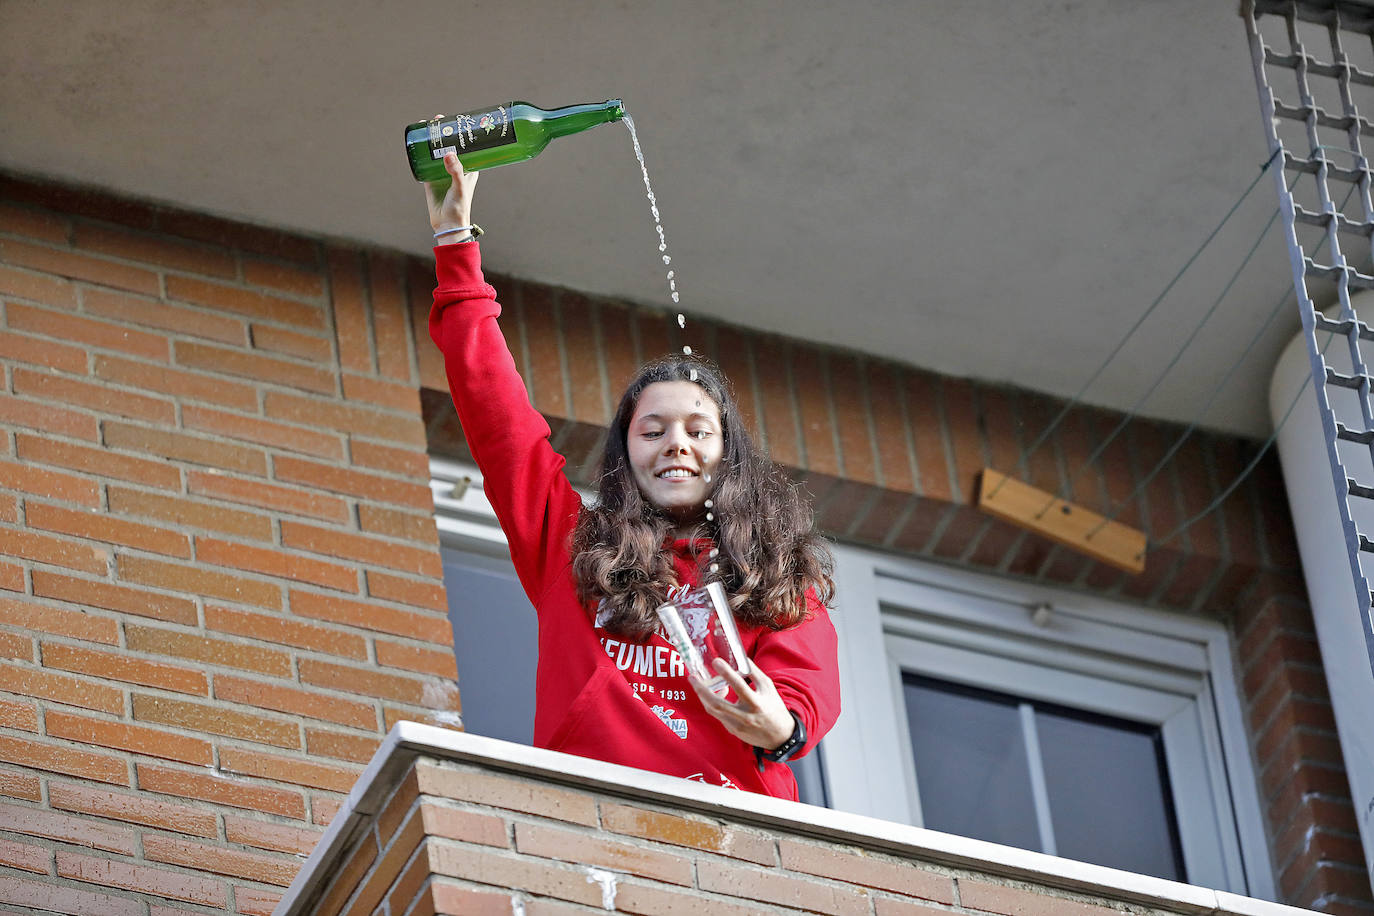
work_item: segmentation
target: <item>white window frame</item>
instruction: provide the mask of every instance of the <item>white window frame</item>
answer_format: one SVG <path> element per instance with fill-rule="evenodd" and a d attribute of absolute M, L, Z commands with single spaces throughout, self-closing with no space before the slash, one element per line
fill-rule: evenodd
<path fill-rule="evenodd" d="M 1272 900 L 1275 894 L 1252 760 L 1225 627 L 1217 622 L 1156 611 L 1065 590 L 1019 582 L 844 545 L 835 545 L 837 602 L 832 617 L 840 634 L 840 667 L 844 712 L 827 739 L 823 766 L 833 808 L 923 826 L 900 677 L 906 671 L 1156 724 L 1163 728 L 1189 882 Z M 1200 757 L 1203 773 L 1182 763 Z"/>

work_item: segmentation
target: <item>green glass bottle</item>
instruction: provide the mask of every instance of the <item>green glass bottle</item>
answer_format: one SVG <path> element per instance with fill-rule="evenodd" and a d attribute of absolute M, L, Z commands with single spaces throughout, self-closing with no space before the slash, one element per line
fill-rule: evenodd
<path fill-rule="evenodd" d="M 417 180 L 428 182 L 448 180 L 442 159 L 450 149 L 456 152 L 465 170 L 474 171 L 528 160 L 538 155 L 552 139 L 624 118 L 622 100 L 613 99 L 605 102 L 574 105 L 548 110 L 520 101 L 450 116 L 442 115 L 406 126 L 405 143 L 412 173 Z"/>

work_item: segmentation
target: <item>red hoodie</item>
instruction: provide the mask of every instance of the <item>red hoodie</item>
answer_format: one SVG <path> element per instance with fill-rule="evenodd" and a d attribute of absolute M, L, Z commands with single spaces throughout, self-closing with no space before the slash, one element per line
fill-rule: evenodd
<path fill-rule="evenodd" d="M 797 785 L 787 765 L 766 762 L 760 774 L 752 748 L 731 734 L 703 708 L 687 679 L 680 656 L 659 633 L 642 640 L 616 636 L 598 625 L 596 609 L 578 601 L 569 545 L 582 502 L 562 471 L 566 461 L 549 444 L 550 427 L 532 406 L 496 320 L 501 310 L 482 274 L 478 242 L 435 246 L 437 284 L 430 319 L 430 334 L 444 354 L 451 392 L 469 447 L 483 475 L 485 492 L 507 537 L 516 572 L 537 613 L 539 625 L 534 745 L 723 786 L 792 799 L 797 798 Z M 779 632 L 765 627 L 740 627 L 746 654 L 772 678 L 785 705 L 801 718 L 808 736 L 804 754 L 831 728 L 839 712 L 837 638 L 825 607 L 808 593 L 809 615 L 802 624 Z M 670 546 L 679 583 L 697 585 L 710 541 L 681 541 Z"/>

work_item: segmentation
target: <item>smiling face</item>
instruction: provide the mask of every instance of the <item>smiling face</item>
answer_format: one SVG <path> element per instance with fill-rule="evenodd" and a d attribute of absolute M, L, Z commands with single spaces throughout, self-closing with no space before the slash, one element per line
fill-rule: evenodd
<path fill-rule="evenodd" d="M 666 381 L 649 384 L 641 393 L 627 431 L 626 446 L 634 479 L 645 501 L 677 520 L 679 537 L 702 516 L 724 453 L 724 439 L 719 407 L 698 385 L 687 381 Z"/>

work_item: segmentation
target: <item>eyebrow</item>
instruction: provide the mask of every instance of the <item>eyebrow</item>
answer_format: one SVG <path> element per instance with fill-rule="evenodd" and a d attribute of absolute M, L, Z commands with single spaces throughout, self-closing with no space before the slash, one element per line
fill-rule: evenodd
<path fill-rule="evenodd" d="M 686 415 L 685 419 L 689 420 L 699 419 L 706 420 L 710 422 L 719 422 L 710 415 L 703 412 L 695 411 Z M 667 419 L 672 419 L 673 417 L 655 413 L 649 413 L 638 417 L 639 421 L 656 420 L 661 422 Z"/>

